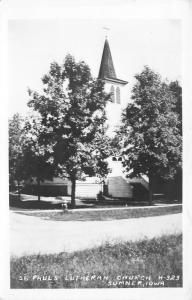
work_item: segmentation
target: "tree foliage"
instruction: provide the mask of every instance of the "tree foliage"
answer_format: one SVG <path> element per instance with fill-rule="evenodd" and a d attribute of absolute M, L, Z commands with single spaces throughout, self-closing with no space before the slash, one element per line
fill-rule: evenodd
<path fill-rule="evenodd" d="M 43 144 L 42 138 L 44 134 L 45 128 L 41 125 L 40 117 L 32 115 L 26 118 L 23 130 L 23 158 L 24 178 L 32 182 L 37 183 L 38 189 L 38 200 L 40 200 L 40 184 L 46 179 L 51 180 L 56 173 L 55 167 L 49 159 L 50 156 L 49 149 L 46 144 Z"/>
<path fill-rule="evenodd" d="M 77 179 L 82 179 L 87 175 L 91 176 L 96 175 L 103 177 L 107 174 L 108 170 L 106 159 L 110 154 L 110 141 L 106 134 L 106 128 L 105 123 L 106 119 L 105 110 L 106 103 L 110 96 L 104 92 L 104 83 L 97 79 L 93 79 L 88 65 L 84 61 L 76 62 L 72 55 L 67 55 L 62 66 L 55 62 L 51 64 L 49 72 L 42 78 L 43 86 L 43 95 L 36 92 L 29 91 L 30 97 L 29 106 L 39 113 L 44 131 L 41 137 L 41 143 L 48 147 L 50 155 L 49 160 L 57 167 L 57 171 L 60 176 L 68 178 L 72 183 L 72 205 L 75 206 L 75 184 Z"/>
<path fill-rule="evenodd" d="M 11 187 L 15 187 L 15 183 L 16 181 L 18 185 L 18 187 L 23 179 L 23 161 L 22 140 L 23 120 L 23 119 L 18 113 L 16 115 L 15 113 L 11 119 L 9 119 L 9 182 Z"/>
<path fill-rule="evenodd" d="M 19 114 L 15 114 L 12 119 L 9 120 L 9 167 L 10 185 L 14 186 L 16 181 L 19 186 L 23 181 L 29 180 L 39 184 L 45 179 L 52 179 L 55 172 L 54 166 L 49 162 L 49 153 L 47 148 L 41 143 L 40 139 L 42 135 L 44 129 L 40 122 L 38 117 L 31 115 L 30 117 L 22 118 Z M 40 193 L 38 193 L 38 197 L 40 201 Z"/>
<path fill-rule="evenodd" d="M 178 114 L 179 120 L 179 127 L 181 135 L 182 133 L 182 88 L 179 83 L 178 81 L 172 81 L 171 83 L 170 81 L 169 87 L 174 96 L 175 96 L 176 100 L 174 111 Z"/>
<path fill-rule="evenodd" d="M 152 200 L 152 181 L 155 176 L 158 176 L 162 178 L 172 178 L 181 164 L 181 152 L 182 142 L 179 127 L 180 122 L 178 114 L 175 112 L 176 106 L 176 96 L 172 93 L 168 84 L 162 81 L 160 75 L 153 72 L 150 68 L 146 66 L 143 71 L 135 76 L 136 82 L 132 91 L 132 102 L 128 104 L 123 113 L 122 122 L 123 123 L 118 134 L 121 142 L 121 146 L 123 150 L 124 166 L 131 176 L 137 176 L 143 174 L 149 176 L 150 204 Z"/>

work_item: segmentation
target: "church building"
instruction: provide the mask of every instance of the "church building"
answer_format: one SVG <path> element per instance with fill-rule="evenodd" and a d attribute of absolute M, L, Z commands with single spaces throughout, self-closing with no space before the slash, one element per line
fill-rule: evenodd
<path fill-rule="evenodd" d="M 121 199 L 124 198 L 133 198 L 133 188 L 135 184 L 139 184 L 144 190 L 148 189 L 148 182 L 144 178 L 134 179 L 128 179 L 123 171 L 121 157 L 110 157 L 108 160 L 109 167 L 112 171 L 108 175 L 105 184 L 101 183 L 97 177 L 87 177 L 85 181 L 76 181 L 76 197 L 80 197 L 96 199 L 98 193 L 102 191 L 107 196 Z M 111 92 L 111 101 L 107 103 L 106 108 L 107 121 L 108 129 L 107 133 L 111 138 L 113 136 L 116 129 L 120 124 L 122 111 L 126 106 L 128 97 L 124 89 L 128 82 L 117 77 L 108 40 L 106 37 L 105 41 L 100 65 L 98 78 L 103 80 L 105 83 L 105 89 L 107 93 Z M 71 185 L 70 181 L 59 178 L 54 178 L 53 181 L 44 181 L 41 185 L 42 194 L 47 195 L 55 194 L 62 195 L 71 195 Z"/>
<path fill-rule="evenodd" d="M 108 130 L 108 135 L 113 136 L 115 129 L 120 125 L 121 119 L 122 110 L 127 106 L 127 100 L 128 96 L 124 87 L 129 83 L 126 81 L 118 78 L 116 74 L 111 53 L 108 40 L 106 38 L 103 51 L 99 72 L 98 78 L 104 80 L 106 92 L 110 92 L 112 95 L 112 101 L 107 104 L 106 111 L 109 129 Z M 143 178 L 135 179 L 128 179 L 123 171 L 121 157 L 111 157 L 108 159 L 109 167 L 111 168 L 112 172 L 108 174 L 108 177 L 106 181 L 107 190 L 107 194 L 112 197 L 119 198 L 133 198 L 133 186 L 137 184 L 143 187 L 144 190 L 148 189 L 148 182 Z"/>

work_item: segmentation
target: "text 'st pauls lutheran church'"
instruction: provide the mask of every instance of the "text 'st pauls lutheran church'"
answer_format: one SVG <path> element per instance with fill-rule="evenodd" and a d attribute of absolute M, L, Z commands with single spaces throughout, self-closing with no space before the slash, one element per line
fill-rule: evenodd
<path fill-rule="evenodd" d="M 100 66 L 98 78 L 104 80 L 105 84 L 105 88 L 106 92 L 110 92 L 112 95 L 111 99 L 112 101 L 107 104 L 106 111 L 108 126 L 108 134 L 112 136 L 116 128 L 120 123 L 121 116 L 122 110 L 125 106 L 127 102 L 127 96 L 125 93 L 124 88 L 128 82 L 120 79 L 117 77 L 113 63 L 112 57 L 108 41 L 106 38 L 104 45 L 104 47 Z M 108 160 L 109 166 L 112 172 L 108 174 L 104 190 L 105 194 L 112 197 L 121 198 L 132 198 L 133 194 L 133 186 L 138 183 L 142 189 L 148 189 L 148 184 L 146 180 L 142 178 L 138 179 L 127 179 L 123 171 L 122 166 L 121 157 L 110 157 Z M 103 191 L 103 184 L 98 182 L 98 178 L 94 177 L 87 177 L 86 181 L 77 181 L 76 186 L 76 197 L 92 198 L 96 198 L 97 194 L 101 191 Z M 55 191 L 62 195 L 71 195 L 71 185 L 70 181 L 59 178 L 54 178 L 53 181 L 46 181 L 41 184 L 42 193 L 43 192 L 50 194 Z"/>

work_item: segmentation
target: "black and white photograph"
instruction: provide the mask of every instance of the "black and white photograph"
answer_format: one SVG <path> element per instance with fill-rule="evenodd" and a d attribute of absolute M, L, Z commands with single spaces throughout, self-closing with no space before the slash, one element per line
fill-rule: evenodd
<path fill-rule="evenodd" d="M 183 46 L 184 29 L 182 19 L 169 17 L 160 18 L 148 17 L 126 18 L 110 15 L 110 6 L 105 5 L 102 17 L 64 16 L 57 17 L 9 18 L 7 23 L 8 143 L 9 263 L 9 290 L 45 290 L 49 289 L 81 291 L 91 289 L 90 295 L 96 290 L 129 290 L 133 288 L 138 291 L 183 288 L 183 183 Z"/>

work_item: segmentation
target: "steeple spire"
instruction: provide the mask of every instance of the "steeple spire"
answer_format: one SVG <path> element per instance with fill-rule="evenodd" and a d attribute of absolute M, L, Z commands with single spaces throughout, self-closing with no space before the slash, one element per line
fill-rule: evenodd
<path fill-rule="evenodd" d="M 114 67 L 111 53 L 109 45 L 107 38 L 106 37 L 105 42 L 102 56 L 101 63 L 98 77 L 101 79 L 109 78 L 110 79 L 116 79 L 116 75 Z"/>
<path fill-rule="evenodd" d="M 109 45 L 107 38 L 105 40 L 103 52 L 101 61 L 99 73 L 98 78 L 103 80 L 112 82 L 117 83 L 121 85 L 124 85 L 128 82 L 117 78 L 115 70 L 113 63 L 112 57 Z"/>

